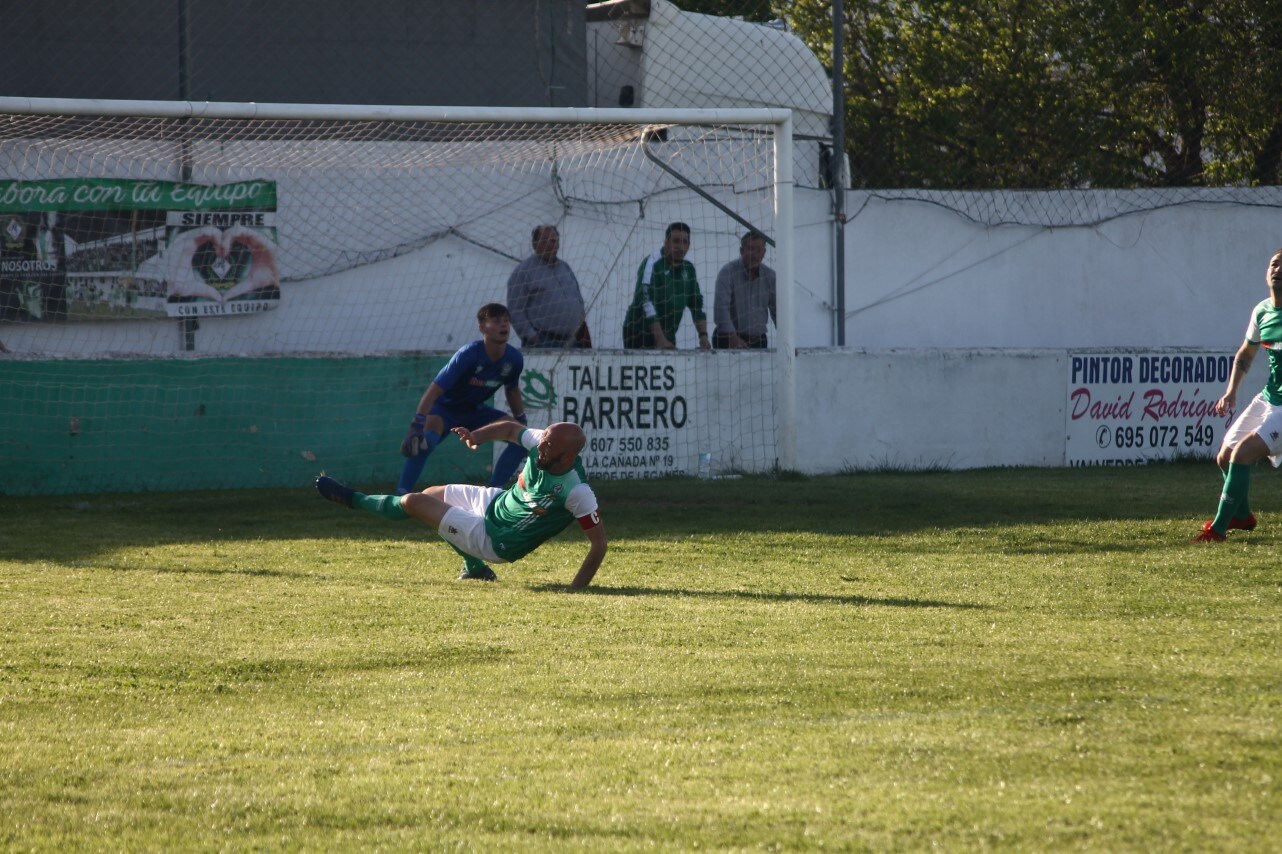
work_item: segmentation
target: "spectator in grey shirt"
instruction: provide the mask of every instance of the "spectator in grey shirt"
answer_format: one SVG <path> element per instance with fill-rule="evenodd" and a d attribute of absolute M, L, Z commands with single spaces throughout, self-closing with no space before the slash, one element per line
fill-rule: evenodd
<path fill-rule="evenodd" d="M 766 243 L 764 235 L 756 231 L 748 231 L 741 239 L 740 258 L 723 266 L 717 276 L 715 285 L 713 346 L 718 349 L 763 349 L 767 347 L 767 321 L 776 321 L 776 272 L 762 263 L 765 253 Z"/>
<path fill-rule="evenodd" d="M 540 225 L 533 228 L 531 241 L 534 254 L 519 263 L 507 281 L 507 303 L 513 326 L 520 337 L 523 348 L 591 348 L 591 340 L 586 321 L 585 305 L 575 273 L 566 262 L 558 259 L 559 233 L 554 225 Z"/>

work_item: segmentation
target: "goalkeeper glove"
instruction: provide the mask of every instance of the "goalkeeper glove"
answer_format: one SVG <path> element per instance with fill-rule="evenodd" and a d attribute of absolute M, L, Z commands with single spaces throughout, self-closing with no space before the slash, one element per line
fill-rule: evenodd
<path fill-rule="evenodd" d="M 421 413 L 416 413 L 410 425 L 408 434 L 401 444 L 401 454 L 408 458 L 412 458 L 420 454 L 427 446 L 424 431 L 426 416 Z"/>

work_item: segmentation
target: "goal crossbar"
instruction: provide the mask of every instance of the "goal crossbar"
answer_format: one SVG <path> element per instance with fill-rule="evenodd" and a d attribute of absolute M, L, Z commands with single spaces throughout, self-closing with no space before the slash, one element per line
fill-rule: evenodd
<path fill-rule="evenodd" d="M 768 108 L 715 109 L 455 107 L 330 104 L 306 104 L 45 98 L 0 96 L 0 114 L 107 116 L 265 120 L 387 121 L 477 123 L 512 122 L 584 124 L 599 123 L 666 125 L 723 124 L 781 125 L 791 122 L 791 111 Z"/>

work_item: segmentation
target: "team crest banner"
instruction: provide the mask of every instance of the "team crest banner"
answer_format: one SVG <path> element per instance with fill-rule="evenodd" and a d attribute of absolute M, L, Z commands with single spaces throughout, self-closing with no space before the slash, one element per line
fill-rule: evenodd
<path fill-rule="evenodd" d="M 277 189 L 274 181 L 255 180 L 219 185 L 121 179 L 77 178 L 34 181 L 0 181 L 0 320 L 37 321 L 83 321 L 243 314 L 266 310 L 278 304 L 280 296 L 276 220 Z"/>

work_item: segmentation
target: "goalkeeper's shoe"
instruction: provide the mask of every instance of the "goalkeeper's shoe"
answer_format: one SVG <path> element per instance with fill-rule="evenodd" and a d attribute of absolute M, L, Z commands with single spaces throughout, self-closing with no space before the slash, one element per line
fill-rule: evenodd
<path fill-rule="evenodd" d="M 323 498 L 350 508 L 354 507 L 354 498 L 355 490 L 326 475 L 320 475 L 315 482 L 316 489 Z"/>
<path fill-rule="evenodd" d="M 1208 520 L 1203 524 L 1201 533 L 1193 538 L 1193 542 L 1222 542 L 1227 539 L 1226 535 L 1215 531 L 1212 525 L 1212 520 Z"/>
<path fill-rule="evenodd" d="M 479 568 L 471 569 L 464 567 L 458 578 L 462 580 L 498 581 L 498 576 L 492 569 L 485 565 L 481 565 Z"/>

